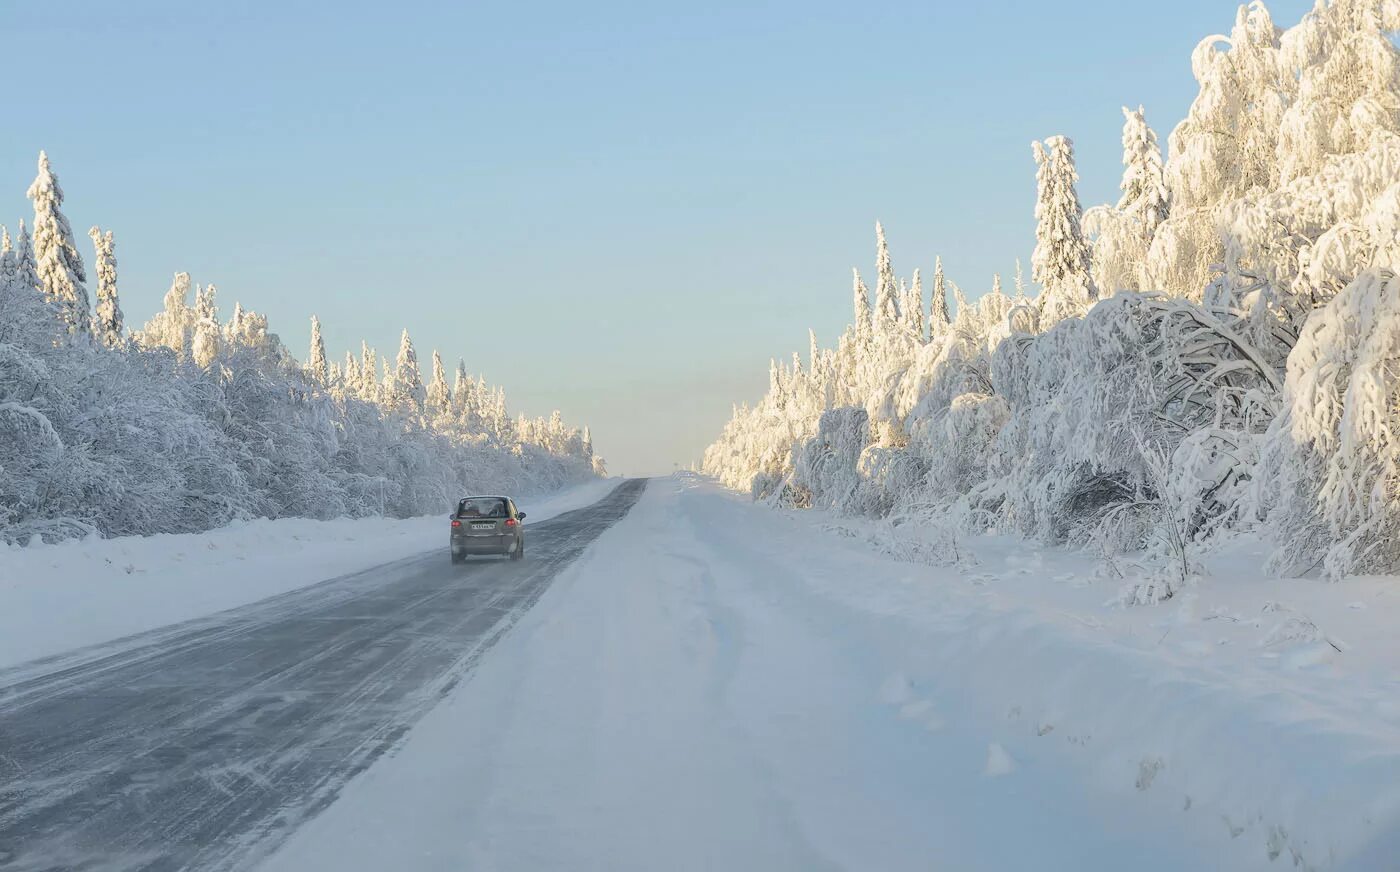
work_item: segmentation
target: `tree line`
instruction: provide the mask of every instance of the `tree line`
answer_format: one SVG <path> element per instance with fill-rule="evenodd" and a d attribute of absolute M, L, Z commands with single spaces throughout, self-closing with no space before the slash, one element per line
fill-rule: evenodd
<path fill-rule="evenodd" d="M 1274 536 L 1273 571 L 1327 576 L 1400 570 L 1400 201 L 1400 6 L 1385 0 L 1322 0 L 1293 28 L 1279 28 L 1259 1 L 1240 8 L 1230 34 L 1206 37 L 1191 56 L 1200 91 L 1162 150 L 1142 108 L 1124 109 L 1122 194 L 1116 203 L 1082 209 L 1073 146 L 1064 135 L 1034 143 L 1037 228 L 1029 294 L 1019 268 L 1010 294 L 997 276 L 981 294 L 967 294 L 935 265 L 928 299 L 918 270 L 907 281 L 896 277 L 882 227 L 877 224 L 875 292 L 855 275 L 853 321 L 831 349 L 811 338 L 807 360 L 772 361 L 768 393 L 755 405 L 740 405 L 704 458 L 703 469 L 764 500 L 967 530 L 1009 530 L 1034 538 L 1159 557 L 1129 598 L 1150 602 L 1169 597 L 1197 572 L 1194 554 L 1220 537 L 1252 529 Z"/>
<path fill-rule="evenodd" d="M 295 358 L 270 329 L 266 316 L 235 303 L 228 319 L 220 319 L 216 286 L 192 284 L 189 274 L 177 272 L 160 312 L 138 329 L 128 330 L 118 295 L 118 265 L 112 231 L 91 228 L 96 305 L 88 297 L 88 273 L 63 206 L 64 194 L 46 154 L 40 153 L 36 179 L 27 191 L 35 209 L 32 223 L 19 222 L 16 236 L 0 227 L 0 540 L 21 544 L 89 535 L 125 535 L 201 531 L 241 518 L 407 516 L 440 511 L 468 491 L 543 492 L 605 472 L 587 430 L 566 426 L 558 412 L 545 419 L 510 418 L 503 389 L 490 387 L 458 361 L 450 386 L 442 357 L 434 350 L 426 380 L 407 329 L 392 365 L 367 344 L 341 361 L 329 361 L 316 317 L 305 364 Z"/>

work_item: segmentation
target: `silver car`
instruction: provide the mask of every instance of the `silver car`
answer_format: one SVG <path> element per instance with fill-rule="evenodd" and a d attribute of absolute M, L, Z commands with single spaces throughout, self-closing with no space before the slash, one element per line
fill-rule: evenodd
<path fill-rule="evenodd" d="M 461 563 L 470 555 L 507 555 L 513 560 L 523 559 L 525 539 L 523 524 L 526 514 L 518 511 L 512 498 L 504 496 L 469 496 L 461 500 L 451 517 L 450 544 L 452 563 Z"/>

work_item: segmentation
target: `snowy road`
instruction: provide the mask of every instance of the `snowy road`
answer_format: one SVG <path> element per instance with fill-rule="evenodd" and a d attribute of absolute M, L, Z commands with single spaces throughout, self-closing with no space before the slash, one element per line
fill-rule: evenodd
<path fill-rule="evenodd" d="M 1119 582 L 1097 580 L 1085 555 L 992 536 L 963 539 L 964 560 L 947 566 L 893 559 L 879 543 L 879 526 L 763 508 L 693 475 L 626 484 L 596 508 L 531 525 L 530 561 L 451 567 L 440 550 L 218 615 L 0 673 L 0 870 L 151 868 L 445 872 L 881 870 L 1177 872 L 1181 870 L 1392 872 L 1400 847 L 1400 659 L 1392 640 L 1400 605 L 1391 579 L 1290 587 L 1287 611 L 1245 577 L 1206 583 L 1165 609 L 1106 606 Z M 1276 614 L 1310 616 L 1348 640 L 1345 654 L 1315 641 L 1277 642 Z"/>
<path fill-rule="evenodd" d="M 350 575 L 224 613 L 132 637 L 119 646 L 107 646 L 0 671 L 0 869 L 215 869 L 245 866 L 275 846 L 299 824 L 333 801 L 343 785 L 401 739 L 410 726 L 447 693 L 585 548 L 633 507 L 646 482 L 628 481 L 597 505 L 530 526 L 530 556 L 522 565 L 497 560 L 450 566 L 445 549 Z"/>

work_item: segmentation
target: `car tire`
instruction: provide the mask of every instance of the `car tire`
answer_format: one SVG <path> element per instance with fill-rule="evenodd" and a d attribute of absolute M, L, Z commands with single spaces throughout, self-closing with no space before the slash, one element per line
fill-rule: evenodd
<path fill-rule="evenodd" d="M 517 543 L 515 550 L 511 552 L 510 557 L 511 560 L 522 560 L 524 556 L 524 545 L 523 540 Z"/>
<path fill-rule="evenodd" d="M 464 562 L 466 558 L 465 555 L 454 551 L 451 554 L 451 562 L 454 564 L 460 564 Z"/>

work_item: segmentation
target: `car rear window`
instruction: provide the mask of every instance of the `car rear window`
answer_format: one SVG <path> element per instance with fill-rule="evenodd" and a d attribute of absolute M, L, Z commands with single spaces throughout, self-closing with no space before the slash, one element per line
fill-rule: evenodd
<path fill-rule="evenodd" d="M 460 501 L 457 510 L 458 517 L 504 518 L 508 516 L 505 500 L 500 498 L 468 498 Z"/>

